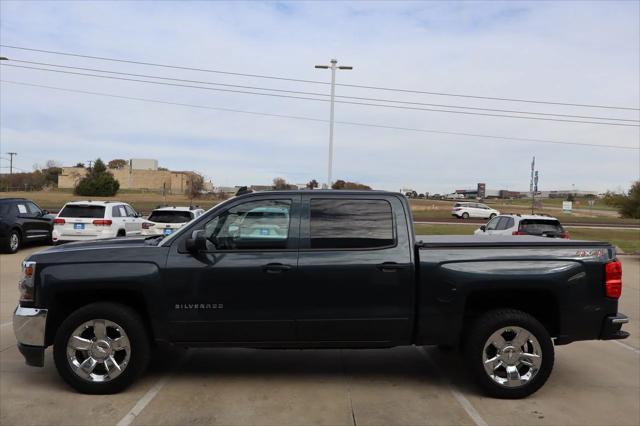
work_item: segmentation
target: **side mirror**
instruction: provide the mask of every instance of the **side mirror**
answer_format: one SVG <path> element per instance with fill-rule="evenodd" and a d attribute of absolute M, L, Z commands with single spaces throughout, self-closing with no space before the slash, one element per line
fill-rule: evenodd
<path fill-rule="evenodd" d="M 197 253 L 203 251 L 207 249 L 207 242 L 205 232 L 204 230 L 193 231 L 191 238 L 186 240 L 185 245 L 186 250 L 192 253 Z"/>
<path fill-rule="evenodd" d="M 480 225 L 480 230 L 484 232 L 486 232 L 486 225 L 482 225 L 481 227 Z"/>

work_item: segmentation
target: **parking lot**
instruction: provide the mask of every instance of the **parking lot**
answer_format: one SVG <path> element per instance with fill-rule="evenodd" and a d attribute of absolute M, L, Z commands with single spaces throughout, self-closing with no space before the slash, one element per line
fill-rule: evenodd
<path fill-rule="evenodd" d="M 622 342 L 589 341 L 557 347 L 555 368 L 548 382 L 539 392 L 524 400 L 507 401 L 485 398 L 465 377 L 461 360 L 452 353 L 441 352 L 434 348 L 401 347 L 389 350 L 267 350 L 233 349 L 162 350 L 147 374 L 124 393 L 107 396 L 80 395 L 72 390 L 57 376 L 49 348 L 45 360 L 45 368 L 28 367 L 16 348 L 11 323 L 12 312 L 18 297 L 17 286 L 21 259 L 44 247 L 31 247 L 12 255 L 0 255 L 0 423 L 4 425 L 23 424 L 98 424 L 102 425 L 155 424 L 294 425 L 449 424 L 538 424 L 542 425 L 573 424 L 640 425 L 640 257 L 622 256 L 624 287 L 619 310 L 630 316 L 632 322 L 624 327 L 633 336 Z"/>

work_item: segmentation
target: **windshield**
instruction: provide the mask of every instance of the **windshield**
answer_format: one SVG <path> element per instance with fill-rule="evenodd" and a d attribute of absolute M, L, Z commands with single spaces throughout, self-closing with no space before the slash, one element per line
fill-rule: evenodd
<path fill-rule="evenodd" d="M 181 211 L 161 210 L 157 210 L 152 212 L 152 214 L 148 218 L 149 221 L 160 223 L 184 223 L 189 221 L 192 219 L 190 211 Z"/>
<path fill-rule="evenodd" d="M 81 205 L 75 204 L 73 205 L 66 205 L 59 214 L 58 217 L 81 218 L 103 218 L 105 211 L 105 206 L 89 205 Z"/>
<path fill-rule="evenodd" d="M 555 220 L 523 220 L 520 224 L 520 231 L 528 234 L 535 235 L 540 235 L 549 233 L 558 234 L 563 233 L 563 229 L 559 221 Z"/>

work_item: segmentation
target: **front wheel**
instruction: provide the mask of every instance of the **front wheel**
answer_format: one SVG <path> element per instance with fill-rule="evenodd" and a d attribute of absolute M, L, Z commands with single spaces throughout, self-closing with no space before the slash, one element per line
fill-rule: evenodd
<path fill-rule="evenodd" d="M 491 213 L 493 214 L 490 214 L 489 218 L 490 220 L 494 218 L 495 216 L 496 218 L 496 214 L 495 213 Z"/>
<path fill-rule="evenodd" d="M 94 303 L 78 309 L 63 321 L 57 332 L 54 345 L 54 359 L 57 370 L 63 379 L 77 391 L 89 394 L 106 394 L 117 393 L 129 386 L 147 367 L 150 356 L 149 339 L 142 320 L 138 314 L 127 306 L 113 303 Z"/>
<path fill-rule="evenodd" d="M 465 350 L 466 361 L 475 380 L 488 395 L 499 398 L 513 399 L 525 397 L 534 393 L 546 382 L 552 370 L 554 362 L 554 348 L 550 335 L 542 324 L 532 316 L 524 312 L 510 309 L 489 311 L 473 323 L 467 335 Z"/>

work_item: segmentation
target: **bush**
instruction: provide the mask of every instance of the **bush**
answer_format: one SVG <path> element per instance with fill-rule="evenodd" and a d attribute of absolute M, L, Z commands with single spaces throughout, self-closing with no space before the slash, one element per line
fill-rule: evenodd
<path fill-rule="evenodd" d="M 331 185 L 332 189 L 343 190 L 369 190 L 373 189 L 370 186 L 355 182 L 346 181 L 342 180 L 337 180 Z"/>
<path fill-rule="evenodd" d="M 604 198 L 605 204 L 617 207 L 620 215 L 624 218 L 629 218 L 640 219 L 640 181 L 635 181 L 627 194 L 618 194 L 610 192 L 607 192 Z"/>
<path fill-rule="evenodd" d="M 114 196 L 119 189 L 119 182 L 115 179 L 111 173 L 107 171 L 105 164 L 99 159 L 97 159 L 93 167 L 89 169 L 89 173 L 85 177 L 79 181 L 74 190 L 75 195 L 90 196 Z"/>

